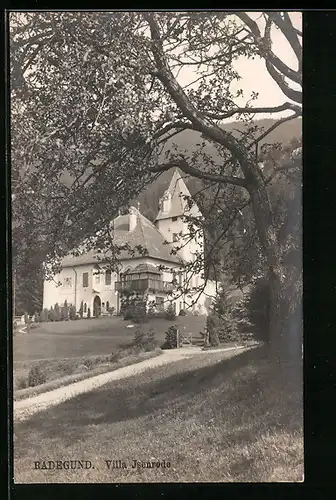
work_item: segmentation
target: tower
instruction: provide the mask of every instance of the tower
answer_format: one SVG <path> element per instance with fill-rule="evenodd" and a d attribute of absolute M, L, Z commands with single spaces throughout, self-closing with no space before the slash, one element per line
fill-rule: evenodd
<path fill-rule="evenodd" d="M 155 225 L 165 238 L 172 246 L 181 247 L 178 251 L 178 255 L 184 260 L 189 262 L 194 260 L 194 253 L 203 251 L 204 243 L 203 231 L 199 231 L 194 237 L 191 237 L 190 229 L 187 221 L 184 220 L 184 216 L 191 216 L 197 218 L 201 216 L 201 212 L 194 202 L 190 208 L 188 205 L 188 198 L 191 198 L 191 194 L 177 169 L 175 169 L 168 188 L 165 192 L 160 200 L 159 205 L 160 209 L 155 221 Z"/>

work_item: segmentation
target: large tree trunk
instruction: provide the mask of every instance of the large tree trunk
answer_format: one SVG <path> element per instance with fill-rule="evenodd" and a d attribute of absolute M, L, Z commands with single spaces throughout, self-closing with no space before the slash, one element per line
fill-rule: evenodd
<path fill-rule="evenodd" d="M 267 262 L 270 291 L 270 303 L 269 348 L 272 361 L 282 372 L 288 370 L 290 366 L 297 366 L 301 364 L 302 356 L 302 326 L 301 303 L 299 295 L 292 290 L 300 274 L 295 268 L 292 272 L 284 268 L 281 249 L 273 219 L 272 211 L 266 186 L 262 182 L 258 182 L 249 190 L 251 198 L 259 239 L 264 250 Z"/>

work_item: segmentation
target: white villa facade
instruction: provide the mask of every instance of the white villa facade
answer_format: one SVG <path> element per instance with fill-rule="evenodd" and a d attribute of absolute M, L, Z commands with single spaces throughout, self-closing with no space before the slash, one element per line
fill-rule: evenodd
<path fill-rule="evenodd" d="M 185 270 L 186 263 L 193 262 L 199 252 L 204 252 L 204 236 L 199 234 L 190 239 L 188 224 L 184 219 L 185 214 L 195 217 L 202 216 L 196 204 L 189 209 L 184 196 L 190 197 L 190 193 L 178 170 L 175 170 L 168 188 L 160 201 L 160 209 L 154 224 L 147 219 L 134 207 L 130 207 L 128 214 L 118 216 L 112 223 L 114 241 L 118 244 L 128 244 L 134 249 L 140 245 L 147 251 L 145 256 L 135 250 L 132 255 L 123 250 L 119 256 L 119 273 L 114 273 L 106 269 L 97 270 L 98 261 L 102 267 L 101 254 L 91 251 L 79 256 L 68 255 L 61 261 L 62 271 L 55 276 L 53 281 L 44 281 L 43 307 L 48 309 L 56 304 L 62 305 L 65 301 L 75 306 L 77 311 L 83 301 L 83 316 L 87 316 L 89 308 L 91 316 L 107 314 L 112 307 L 115 315 L 120 312 L 123 294 L 133 292 L 140 293 L 147 297 L 148 302 L 155 302 L 158 309 L 166 309 L 168 305 L 172 304 L 177 315 L 183 309 L 204 314 L 208 314 L 209 306 L 216 293 L 216 282 L 208 281 L 201 294 L 199 288 L 205 283 L 201 272 L 197 273 Z M 199 289 L 186 294 L 176 288 L 182 286 L 187 283 L 190 289 L 196 287 Z M 170 252 L 175 247 L 177 251 L 175 255 Z"/>

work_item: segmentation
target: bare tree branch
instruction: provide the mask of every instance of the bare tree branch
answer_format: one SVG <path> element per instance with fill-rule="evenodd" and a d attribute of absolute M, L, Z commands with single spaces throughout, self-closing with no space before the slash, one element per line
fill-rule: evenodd
<path fill-rule="evenodd" d="M 251 147 L 259 142 L 266 137 L 274 130 L 282 124 L 294 119 L 298 117 L 300 113 L 295 113 L 291 115 L 283 118 L 279 120 L 270 127 L 263 133 L 252 142 L 249 147 Z"/>
<path fill-rule="evenodd" d="M 281 112 L 287 110 L 291 110 L 295 111 L 299 113 L 301 110 L 301 108 L 290 102 L 286 102 L 283 104 L 278 106 L 270 107 L 255 107 L 257 108 L 249 107 L 243 107 L 234 109 L 225 113 L 220 113 L 204 112 L 204 114 L 210 118 L 219 120 L 226 119 L 236 114 L 241 114 L 248 113 L 252 114 L 263 113 L 274 113 Z"/>
<path fill-rule="evenodd" d="M 249 169 L 250 161 L 249 157 L 241 147 L 238 141 L 229 133 L 225 131 L 215 124 L 211 122 L 195 107 L 174 77 L 168 65 L 163 52 L 163 48 L 158 25 L 155 19 L 155 13 L 145 13 L 143 14 L 149 25 L 152 39 L 152 48 L 153 54 L 157 67 L 155 74 L 162 83 L 177 105 L 193 125 L 195 129 L 205 134 L 210 138 L 228 149 L 232 155 L 239 159 L 240 164 L 245 174 L 249 177 Z"/>
<path fill-rule="evenodd" d="M 300 104 L 302 103 L 302 92 L 291 89 L 288 84 L 285 80 L 283 75 L 275 69 L 275 67 L 266 59 L 265 61 L 267 70 L 270 75 L 277 84 L 282 91 L 287 97 Z"/>
<path fill-rule="evenodd" d="M 295 29 L 289 16 L 288 12 L 284 12 L 282 19 L 280 12 L 269 12 L 267 14 L 270 19 L 274 21 L 274 22 L 278 27 L 286 38 L 294 52 L 300 64 L 302 58 L 302 47 Z"/>
<path fill-rule="evenodd" d="M 197 178 L 223 184 L 230 184 L 246 188 L 247 184 L 243 178 L 232 176 L 219 175 L 203 172 L 194 167 L 189 165 L 185 160 L 182 159 L 178 160 L 174 160 L 168 163 L 149 168 L 149 171 L 154 172 L 163 172 L 175 167 L 179 168 L 185 173 Z"/>
<path fill-rule="evenodd" d="M 271 49 L 271 43 L 270 34 L 269 30 L 267 30 L 264 37 L 262 36 L 259 28 L 256 22 L 251 19 L 245 12 L 237 12 L 236 15 L 247 25 L 250 30 L 253 37 L 259 49 L 261 57 L 262 57 L 267 61 L 282 74 L 294 82 L 300 84 L 301 82 L 301 72 L 293 70 L 277 57 Z M 286 38 L 287 38 L 286 34 L 283 31 L 283 27 L 280 28 Z M 294 99 L 297 102 L 302 102 Z M 272 77 L 274 76 L 270 73 Z"/>

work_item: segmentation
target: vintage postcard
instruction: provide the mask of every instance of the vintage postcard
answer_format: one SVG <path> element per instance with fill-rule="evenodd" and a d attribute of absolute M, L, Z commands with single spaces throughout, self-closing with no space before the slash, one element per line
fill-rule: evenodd
<path fill-rule="evenodd" d="M 302 181 L 302 18 L 301 12 L 149 11 L 9 11 L 12 235 L 14 483 L 80 483 L 303 482 L 302 295 L 301 199 Z"/>

